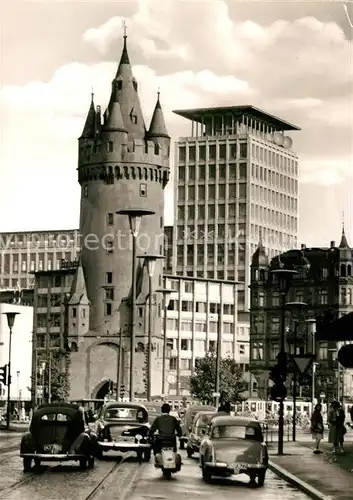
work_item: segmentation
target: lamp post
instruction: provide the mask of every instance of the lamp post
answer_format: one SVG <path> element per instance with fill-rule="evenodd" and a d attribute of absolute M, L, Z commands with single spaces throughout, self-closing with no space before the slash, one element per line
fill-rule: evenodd
<path fill-rule="evenodd" d="M 10 409 L 11 395 L 10 397 L 11 391 L 11 359 L 12 337 L 12 332 L 16 316 L 21 313 L 18 312 L 6 312 L 6 313 L 9 332 L 9 346 L 8 369 L 8 382 L 7 405 L 7 416 L 6 427 L 8 431 L 10 427 L 10 413 L 11 415 Z"/>
<path fill-rule="evenodd" d="M 162 395 L 165 396 L 165 390 L 166 368 L 166 355 L 167 349 L 166 351 L 167 343 L 167 312 L 170 294 L 174 291 L 167 288 L 157 289 L 156 292 L 162 293 L 163 297 L 163 347 L 162 370 Z"/>
<path fill-rule="evenodd" d="M 278 267 L 280 268 L 271 270 L 272 275 L 276 277 L 278 281 L 278 286 L 281 297 L 281 306 L 280 351 L 278 357 L 279 365 L 285 369 L 287 362 L 287 356 L 285 350 L 285 313 L 286 297 L 289 290 L 292 278 L 297 274 L 297 271 L 290 269 L 286 269 L 283 267 Z M 284 400 L 281 396 L 279 403 L 278 437 L 278 455 L 283 455 L 284 427 Z"/>
<path fill-rule="evenodd" d="M 308 329 L 308 342 L 311 344 L 309 348 L 313 356 L 312 369 L 312 392 L 311 397 L 312 409 L 313 413 L 314 409 L 316 390 L 316 369 L 317 363 L 315 362 L 316 352 L 316 319 L 307 319 Z"/>
<path fill-rule="evenodd" d="M 148 332 L 147 360 L 147 400 L 151 401 L 152 393 L 151 395 L 152 381 L 152 341 L 153 319 L 152 315 L 153 301 L 153 284 L 152 282 L 155 270 L 155 266 L 158 259 L 164 259 L 164 256 L 157 254 L 145 254 L 138 257 L 143 259 L 147 265 L 148 272 L 149 278 L 149 312 L 148 317 L 149 321 Z"/>
<path fill-rule="evenodd" d="M 296 440 L 296 410 L 297 388 L 297 369 L 298 368 L 294 367 L 293 380 L 293 402 L 292 435 L 292 439 L 294 443 Z M 298 312 L 303 310 L 307 307 L 307 303 L 301 302 L 287 302 L 285 305 L 286 309 L 293 309 L 293 311 Z M 294 336 L 293 340 L 294 348 L 294 357 L 297 353 L 297 340 L 298 327 L 300 322 L 299 318 L 295 318 L 294 321 L 294 332 L 293 330 Z"/>
<path fill-rule="evenodd" d="M 337 395 L 337 401 L 340 402 L 341 396 L 341 379 L 340 381 L 341 375 L 341 366 L 337 358 L 337 348 L 331 348 L 327 350 L 332 353 L 332 361 L 336 361 L 337 363 L 337 370 L 335 370 L 335 374 L 337 371 L 337 383 L 336 387 Z M 343 405 L 343 401 L 342 399 L 342 403 Z"/>
<path fill-rule="evenodd" d="M 44 360 L 41 364 L 40 373 L 41 377 L 42 389 L 42 403 L 44 403 L 45 384 L 45 377 L 46 363 Z"/>
<path fill-rule="evenodd" d="M 17 381 L 17 396 L 18 401 L 17 403 L 18 409 L 20 412 L 20 384 L 19 379 L 20 375 L 20 371 L 16 371 Z"/>
<path fill-rule="evenodd" d="M 132 235 L 132 281 L 130 311 L 130 326 L 131 342 L 130 365 L 130 381 L 129 385 L 130 397 L 130 402 L 133 402 L 135 393 L 134 392 L 134 377 L 135 337 L 136 309 L 136 243 L 141 224 L 142 217 L 155 214 L 155 212 L 147 209 L 125 209 L 115 212 L 120 215 L 126 215 L 129 219 L 130 230 Z"/>

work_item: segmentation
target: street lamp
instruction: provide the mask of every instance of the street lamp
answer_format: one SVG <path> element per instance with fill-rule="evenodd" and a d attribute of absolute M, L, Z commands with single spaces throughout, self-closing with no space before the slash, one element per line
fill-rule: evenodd
<path fill-rule="evenodd" d="M 17 312 L 6 312 L 2 314 L 4 314 L 7 316 L 7 320 L 9 331 L 9 343 L 8 378 L 8 382 L 7 405 L 7 416 L 6 427 L 8 431 L 10 427 L 10 403 L 11 397 L 10 399 L 11 381 L 11 359 L 12 337 L 12 332 L 16 316 L 17 315 L 21 313 Z"/>
<path fill-rule="evenodd" d="M 20 371 L 16 371 L 17 379 L 17 396 L 18 402 L 17 407 L 18 405 L 18 409 L 20 412 L 20 383 L 19 379 L 20 375 Z"/>
<path fill-rule="evenodd" d="M 147 359 L 147 400 L 151 401 L 151 391 L 152 383 L 151 385 L 152 371 L 152 332 L 153 326 L 152 309 L 153 287 L 152 280 L 154 275 L 156 262 L 160 259 L 164 259 L 164 256 L 157 254 L 145 254 L 137 257 L 144 259 L 147 266 L 149 277 L 149 319 L 148 336 Z"/>
<path fill-rule="evenodd" d="M 292 439 L 294 443 L 296 440 L 296 409 L 297 387 L 297 369 L 294 365 L 293 380 L 293 402 L 292 435 Z M 294 314 L 295 312 L 299 313 L 307 307 L 307 303 L 301 302 L 287 302 L 285 305 L 286 309 L 292 309 Z M 294 356 L 298 355 L 297 354 L 297 339 L 298 327 L 300 322 L 300 318 L 294 318 L 294 332 L 293 330 L 294 336 L 293 340 L 294 348 Z"/>
<path fill-rule="evenodd" d="M 174 291 L 172 289 L 164 288 L 162 289 L 157 289 L 156 292 L 162 293 L 163 297 L 163 315 L 164 313 L 163 320 L 163 348 L 162 371 L 162 395 L 165 396 L 165 389 L 166 367 L 166 355 L 167 349 L 166 351 L 167 343 L 167 312 L 169 301 L 170 294 Z"/>
<path fill-rule="evenodd" d="M 343 394 L 344 392 L 343 383 L 342 386 L 342 390 L 341 387 L 341 365 L 337 358 L 337 348 L 331 348 L 327 351 L 332 353 L 332 361 L 336 361 L 337 363 L 337 370 L 335 370 L 335 375 L 337 372 L 337 383 L 336 387 L 337 393 L 337 401 L 340 402 L 341 397 L 341 393 Z M 342 405 L 343 403 L 343 395 L 342 396 Z"/>
<path fill-rule="evenodd" d="M 312 407 L 312 413 L 314 410 L 315 399 L 316 387 L 316 368 L 317 364 L 315 360 L 316 356 L 316 319 L 311 318 L 306 320 L 308 327 L 308 343 L 310 343 L 309 348 L 313 357 L 312 368 L 312 393 L 311 397 Z"/>
<path fill-rule="evenodd" d="M 271 270 L 272 275 L 276 277 L 278 281 L 278 287 L 281 298 L 281 317 L 280 340 L 280 351 L 278 357 L 278 362 L 281 367 L 286 367 L 287 362 L 287 358 L 285 350 L 285 311 L 286 297 L 289 290 L 292 278 L 298 274 L 297 271 L 290 269 L 285 269 L 282 264 L 280 268 Z M 281 396 L 279 403 L 278 437 L 278 455 L 283 455 L 284 427 L 284 398 Z"/>
<path fill-rule="evenodd" d="M 155 212 L 147 209 L 125 209 L 115 212 L 120 215 L 127 215 L 129 218 L 130 229 L 132 236 L 132 282 L 130 318 L 131 347 L 130 360 L 130 402 L 133 402 L 134 398 L 134 377 L 135 337 L 136 309 L 136 242 L 140 229 L 142 217 L 155 214 Z"/>

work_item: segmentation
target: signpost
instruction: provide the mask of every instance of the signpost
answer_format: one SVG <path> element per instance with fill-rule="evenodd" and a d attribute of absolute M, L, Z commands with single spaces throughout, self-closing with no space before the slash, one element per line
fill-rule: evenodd
<path fill-rule="evenodd" d="M 296 368 L 301 374 L 305 373 L 313 361 L 313 356 L 312 354 L 309 354 L 305 355 L 292 355 L 291 357 L 294 363 Z"/>

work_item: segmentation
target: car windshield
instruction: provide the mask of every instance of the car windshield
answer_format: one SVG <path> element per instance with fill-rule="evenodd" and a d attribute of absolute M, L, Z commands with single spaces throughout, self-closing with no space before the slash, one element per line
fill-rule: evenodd
<path fill-rule="evenodd" d="M 113 407 L 105 410 L 103 418 L 110 420 L 124 420 L 139 421 L 144 422 L 145 418 L 143 411 L 137 408 L 127 408 L 121 407 L 117 408 Z"/>
<path fill-rule="evenodd" d="M 252 426 L 236 425 L 221 425 L 213 428 L 212 434 L 212 438 L 217 439 L 231 438 L 234 439 L 243 439 L 258 440 L 259 436 L 260 430 Z"/>

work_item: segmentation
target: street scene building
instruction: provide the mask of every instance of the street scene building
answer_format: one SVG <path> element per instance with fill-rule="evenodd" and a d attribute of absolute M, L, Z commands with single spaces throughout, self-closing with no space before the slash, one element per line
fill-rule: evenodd
<path fill-rule="evenodd" d="M 60 263 L 62 259 L 70 261 L 75 259 L 80 247 L 80 243 L 79 230 L 68 230 L 32 231 L 9 233 L 0 233 L 0 289 L 6 289 L 18 287 L 24 289 L 29 288 L 34 286 L 34 271 L 48 270 L 60 268 Z"/>
<path fill-rule="evenodd" d="M 233 106 L 229 107 L 207 108 L 173 111 L 178 115 L 191 121 L 191 136 L 179 138 L 176 147 L 175 190 L 175 221 L 173 238 L 175 243 L 174 272 L 181 275 L 243 281 L 244 285 L 238 289 L 238 310 L 248 321 L 250 273 L 251 258 L 256 248 L 261 227 L 264 241 L 271 257 L 285 250 L 296 246 L 298 229 L 298 159 L 292 148 L 293 140 L 284 133 L 300 130 L 299 128 L 252 106 Z"/>
<path fill-rule="evenodd" d="M 292 355 L 296 345 L 296 354 L 305 354 L 308 349 L 309 336 L 307 320 L 314 319 L 319 329 L 321 324 L 338 318 L 353 311 L 353 277 L 352 273 L 353 255 L 343 228 L 339 246 L 332 240 L 328 248 L 307 248 L 303 244 L 300 250 L 290 250 L 270 260 L 261 238 L 257 249 L 252 258 L 251 273 L 251 316 L 250 339 L 250 369 L 259 382 L 259 395 L 266 398 L 269 375 L 269 368 L 276 364 L 277 356 L 280 350 L 280 326 L 281 308 L 278 284 L 270 271 L 280 262 L 286 268 L 297 270 L 292 280 L 285 301 L 289 303 L 285 314 L 286 342 L 285 351 Z M 329 400 L 351 397 L 353 389 L 352 371 L 343 369 L 337 361 L 336 357 L 341 344 L 332 337 L 332 341 L 316 341 L 315 390 L 317 397 L 321 394 Z M 311 387 L 312 380 L 310 372 L 302 384 L 307 391 L 302 394 L 311 399 Z"/>

